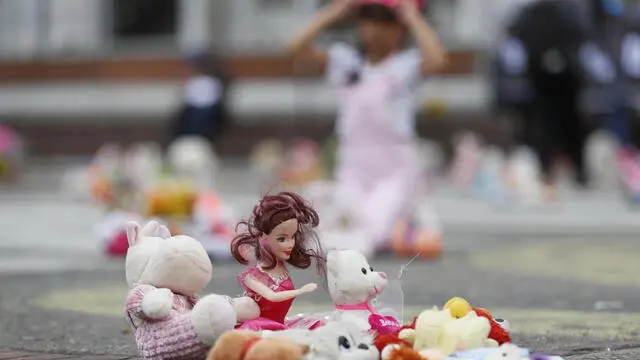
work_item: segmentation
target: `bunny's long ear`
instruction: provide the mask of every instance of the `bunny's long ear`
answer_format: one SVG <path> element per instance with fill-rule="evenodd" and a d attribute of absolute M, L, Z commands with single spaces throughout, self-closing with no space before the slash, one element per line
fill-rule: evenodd
<path fill-rule="evenodd" d="M 125 227 L 129 246 L 133 246 L 138 242 L 140 233 L 140 227 L 138 223 L 134 221 L 131 221 L 127 223 Z"/>
<path fill-rule="evenodd" d="M 170 231 L 167 226 L 163 225 L 159 225 L 155 232 L 155 235 L 161 238 L 166 239 L 171 237 L 172 236 Z"/>
<path fill-rule="evenodd" d="M 143 227 L 141 231 L 141 235 L 152 237 L 153 236 L 157 236 L 158 228 L 160 227 L 160 223 L 154 220 L 150 221 Z"/>

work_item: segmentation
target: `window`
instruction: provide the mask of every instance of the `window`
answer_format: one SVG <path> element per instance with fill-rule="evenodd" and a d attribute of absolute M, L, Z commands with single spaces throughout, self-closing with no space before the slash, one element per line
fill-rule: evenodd
<path fill-rule="evenodd" d="M 176 35 L 178 27 L 178 0 L 112 0 L 113 14 L 112 30 L 116 39 L 127 39 L 145 37 L 172 37 Z"/>

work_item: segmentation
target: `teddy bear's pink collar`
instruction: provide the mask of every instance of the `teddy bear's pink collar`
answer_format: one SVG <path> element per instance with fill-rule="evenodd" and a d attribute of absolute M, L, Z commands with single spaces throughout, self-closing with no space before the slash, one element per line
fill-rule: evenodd
<path fill-rule="evenodd" d="M 367 311 L 372 314 L 376 313 L 370 305 L 368 301 L 366 301 L 361 303 L 355 304 L 337 304 L 335 308 L 337 309 L 335 310 L 352 311 L 354 310 L 359 311 Z"/>

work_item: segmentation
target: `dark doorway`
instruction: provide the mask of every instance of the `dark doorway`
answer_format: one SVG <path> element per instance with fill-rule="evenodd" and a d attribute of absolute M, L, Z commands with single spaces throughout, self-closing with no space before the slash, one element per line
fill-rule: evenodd
<path fill-rule="evenodd" d="M 159 37 L 174 36 L 178 28 L 178 12 L 179 7 L 178 0 L 112 0 L 113 12 L 113 32 L 116 38 L 125 39 L 144 37 Z"/>

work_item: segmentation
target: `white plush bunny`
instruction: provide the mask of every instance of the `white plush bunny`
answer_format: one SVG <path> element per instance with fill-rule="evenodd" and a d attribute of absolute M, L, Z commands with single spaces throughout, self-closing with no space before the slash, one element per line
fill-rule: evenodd
<path fill-rule="evenodd" d="M 212 276 L 212 266 L 205 250 L 197 240 L 187 236 L 171 236 L 168 229 L 157 222 L 151 221 L 142 228 L 136 222 L 130 222 L 127 226 L 127 234 L 130 246 L 126 258 L 126 279 L 131 289 L 126 300 L 126 311 L 127 319 L 133 329 L 138 350 L 142 358 L 157 360 L 163 359 L 184 358 L 185 354 L 192 354 L 193 359 L 203 358 L 217 339 L 223 332 L 233 329 L 238 320 L 256 315 L 257 306 L 252 309 L 252 300 L 247 298 L 232 299 L 226 296 L 212 294 L 198 299 L 197 293 L 207 285 Z"/>

